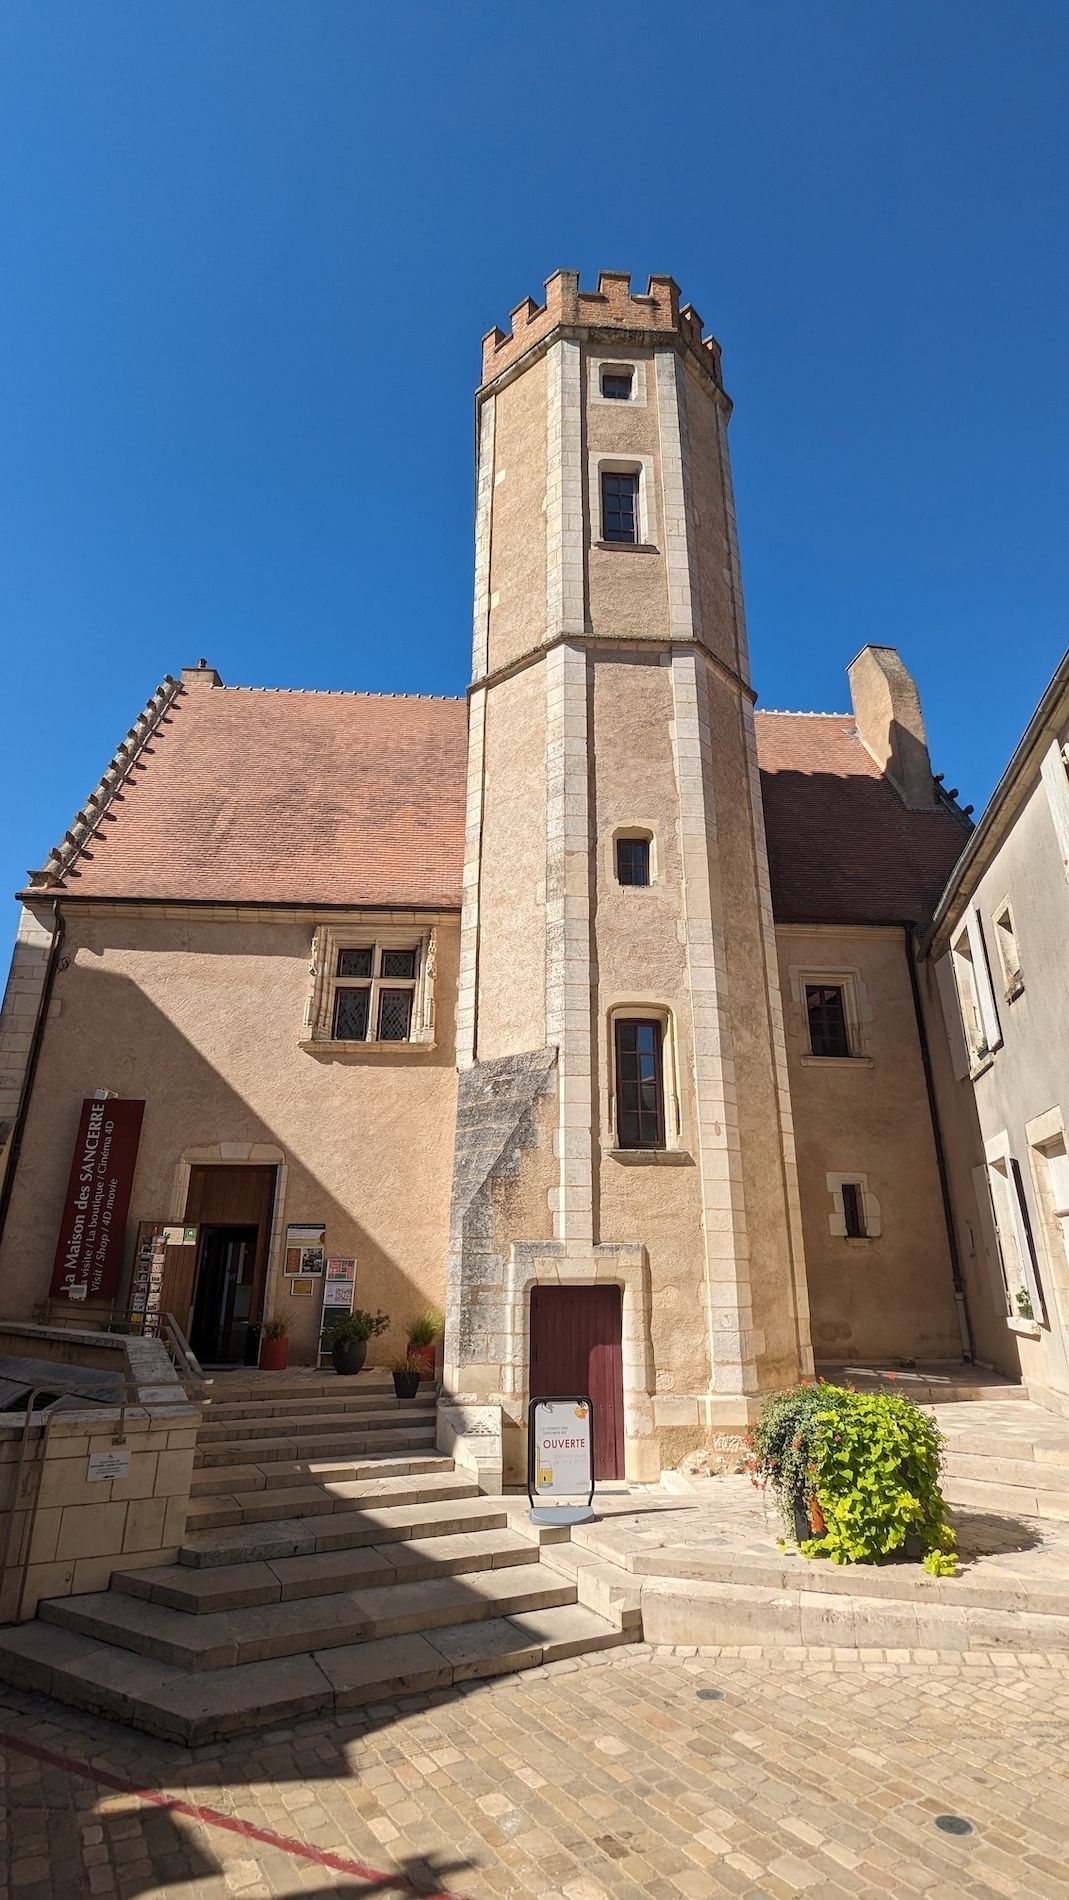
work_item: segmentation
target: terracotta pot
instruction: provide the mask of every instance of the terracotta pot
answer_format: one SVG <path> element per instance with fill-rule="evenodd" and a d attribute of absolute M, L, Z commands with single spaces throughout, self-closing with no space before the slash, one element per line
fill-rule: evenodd
<path fill-rule="evenodd" d="M 424 1380 L 433 1381 L 435 1374 L 435 1344 L 424 1346 L 409 1346 L 408 1351 L 408 1358 L 412 1365 L 414 1370 L 418 1370 L 419 1377 Z"/>
<path fill-rule="evenodd" d="M 355 1375 L 361 1371 L 365 1363 L 367 1352 L 367 1340 L 357 1340 L 347 1343 L 336 1342 L 332 1346 L 331 1351 L 332 1361 L 336 1372 L 341 1375 Z"/>
<path fill-rule="evenodd" d="M 289 1341 L 287 1337 L 280 1338 L 261 1338 L 259 1353 L 259 1369 L 279 1371 L 286 1369 L 288 1362 Z"/>

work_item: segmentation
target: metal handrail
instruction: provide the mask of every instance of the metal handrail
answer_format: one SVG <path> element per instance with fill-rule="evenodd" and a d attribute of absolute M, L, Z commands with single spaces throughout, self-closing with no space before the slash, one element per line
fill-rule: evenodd
<path fill-rule="evenodd" d="M 168 1312 L 163 1317 L 160 1334 L 187 1396 L 199 1398 L 203 1396 L 205 1388 L 211 1385 L 212 1381 L 204 1372 L 174 1316 Z"/>

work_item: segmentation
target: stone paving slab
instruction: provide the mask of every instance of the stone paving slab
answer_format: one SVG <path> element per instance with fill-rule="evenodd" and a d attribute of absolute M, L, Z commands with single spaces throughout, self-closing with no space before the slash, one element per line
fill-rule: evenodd
<path fill-rule="evenodd" d="M 769 1900 L 918 1900 L 1064 1900 L 1069 1890 L 1069 1660 L 1010 1654 L 807 1648 L 655 1652 L 643 1645 L 555 1663 L 458 1689 L 439 1689 L 200 1749 L 180 1749 L 11 1688 L 0 1691 L 0 1776 L 7 1814 L 0 1892 L 16 1900 L 79 1900 L 97 1893 L 132 1900 L 296 1900 L 298 1896 L 452 1894 L 475 1900 Z M 398 1638 L 398 1674 L 435 1671 L 418 1638 Z M 967 1836 L 941 1833 L 934 1820 L 949 1813 L 972 1824 Z M 128 1792 L 129 1787 L 152 1791 L 163 1807 Z"/>

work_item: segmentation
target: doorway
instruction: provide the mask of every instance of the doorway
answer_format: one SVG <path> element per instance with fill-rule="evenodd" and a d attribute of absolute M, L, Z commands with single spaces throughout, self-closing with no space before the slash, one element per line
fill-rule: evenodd
<path fill-rule="evenodd" d="M 594 1406 L 595 1479 L 623 1478 L 624 1472 L 622 1345 L 622 1300 L 619 1286 L 588 1287 L 535 1286 L 531 1293 L 531 1398 L 588 1394 Z"/>
<path fill-rule="evenodd" d="M 192 1167 L 183 1222 L 198 1227 L 197 1248 L 168 1249 L 162 1304 L 164 1311 L 170 1311 L 188 1336 L 193 1352 L 204 1363 L 242 1363 L 249 1326 L 262 1320 L 277 1171 L 274 1167 L 217 1165 Z"/>
<path fill-rule="evenodd" d="M 213 1226 L 203 1228 L 190 1341 L 193 1353 L 203 1364 L 242 1364 L 254 1297 L 258 1231 L 256 1227 Z"/>

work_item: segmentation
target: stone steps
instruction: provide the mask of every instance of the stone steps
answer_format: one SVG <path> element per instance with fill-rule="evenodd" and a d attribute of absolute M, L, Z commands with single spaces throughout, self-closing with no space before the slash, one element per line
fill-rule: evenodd
<path fill-rule="evenodd" d="M 187 1531 L 264 1523 L 286 1517 L 321 1515 L 358 1510 L 368 1505 L 428 1502 L 436 1498 L 460 1498 L 478 1495 L 478 1486 L 472 1478 L 455 1474 L 450 1460 L 442 1460 L 435 1469 L 402 1477 L 333 1482 L 314 1482 L 246 1492 L 226 1493 L 191 1500 L 187 1520 Z"/>
<path fill-rule="evenodd" d="M 354 1431 L 363 1436 L 411 1428 L 434 1429 L 434 1416 L 429 1407 L 403 1406 L 375 1408 L 366 1405 L 351 1412 L 328 1411 L 321 1413 L 298 1412 L 274 1417 L 266 1421 L 243 1419 L 232 1421 L 204 1418 L 198 1431 L 198 1450 L 214 1444 L 222 1444 L 232 1450 L 243 1443 L 274 1437 L 312 1438 Z"/>
<path fill-rule="evenodd" d="M 189 1746 L 200 1746 L 235 1735 L 315 1716 L 321 1718 L 405 1695 L 445 1689 L 477 1678 L 507 1673 L 618 1644 L 625 1639 L 617 1626 L 574 1604 L 467 1623 L 219 1670 L 188 1672 L 39 1620 L 0 1632 L 0 1680 L 47 1695 L 66 1704 L 117 1719 L 147 1733 Z"/>
<path fill-rule="evenodd" d="M 352 1396 L 331 1394 L 327 1396 L 239 1402 L 212 1402 L 204 1405 L 205 1424 L 221 1422 L 240 1423 L 251 1420 L 283 1420 L 290 1417 L 333 1415 L 354 1416 L 367 1413 L 382 1414 L 394 1409 L 420 1408 L 433 1412 L 435 1408 L 435 1387 L 423 1385 L 411 1400 L 400 1400 L 384 1393 L 364 1393 Z"/>
<path fill-rule="evenodd" d="M 435 1426 L 432 1420 L 426 1423 L 366 1431 L 361 1426 L 320 1434 L 308 1434 L 298 1437 L 274 1437 L 242 1441 L 241 1449 L 255 1450 L 256 1462 L 302 1461 L 315 1457 L 330 1458 L 380 1450 L 397 1452 L 433 1448 L 435 1441 Z M 195 1455 L 195 1467 L 199 1469 L 232 1464 L 236 1447 L 231 1441 L 199 1443 Z"/>
<path fill-rule="evenodd" d="M 264 1605 L 195 1615 L 115 1590 L 43 1601 L 40 1612 L 41 1621 L 191 1671 L 215 1670 L 304 1653 L 562 1606 L 575 1600 L 575 1592 L 561 1576 L 542 1567 L 535 1550 L 535 1563 L 469 1571 L 407 1583 L 384 1561 L 382 1582 L 354 1590 L 310 1597 L 293 1597 Z"/>
<path fill-rule="evenodd" d="M 477 1518 L 474 1528 L 440 1534 L 433 1521 L 424 1537 L 403 1537 L 399 1529 L 396 1539 L 268 1560 L 248 1561 L 205 1568 L 177 1565 L 114 1573 L 110 1589 L 192 1615 L 262 1606 L 276 1602 L 344 1592 L 395 1581 L 415 1582 L 443 1576 L 538 1563 L 539 1546 L 505 1527 L 481 1528 Z"/>
<path fill-rule="evenodd" d="M 942 1488 L 947 1503 L 994 1514 L 1062 1521 L 1069 1521 L 1069 1488 L 1063 1491 L 1051 1491 L 1036 1485 L 1034 1481 L 1027 1485 L 1006 1484 L 982 1479 L 968 1479 L 949 1469 L 945 1473 Z"/>
<path fill-rule="evenodd" d="M 376 1453 L 339 1459 L 319 1459 L 201 1468 L 194 1471 L 190 1496 L 198 1497 L 292 1486 L 300 1483 L 356 1480 L 403 1475 L 439 1469 L 444 1461 L 441 1453 L 433 1452 L 422 1456 L 392 1456 Z"/>
<path fill-rule="evenodd" d="M 482 1496 L 475 1480 L 434 1449 L 434 1408 L 400 1406 L 382 1381 L 342 1414 L 328 1381 L 310 1410 L 308 1391 L 283 1392 L 267 1378 L 262 1388 L 271 1410 L 241 1395 L 232 1419 L 217 1405 L 202 1430 L 193 1492 L 177 1564 L 113 1572 L 108 1590 L 43 1601 L 36 1622 L 0 1631 L 0 1678 L 189 1745 L 523 1667 L 635 1639 L 640 1633 L 637 1607 L 599 1575 L 606 1565 L 566 1565 L 560 1528 L 538 1530 L 512 1501 Z"/>
<path fill-rule="evenodd" d="M 220 1527 L 189 1533 L 179 1551 L 179 1562 L 185 1568 L 200 1569 L 331 1551 L 348 1550 L 405 1539 L 455 1535 L 507 1527 L 508 1517 L 501 1500 L 481 1497 L 471 1483 L 458 1480 L 450 1489 L 441 1485 L 430 1497 L 387 1504 L 371 1502 L 352 1512 L 266 1520 L 257 1524 Z"/>

